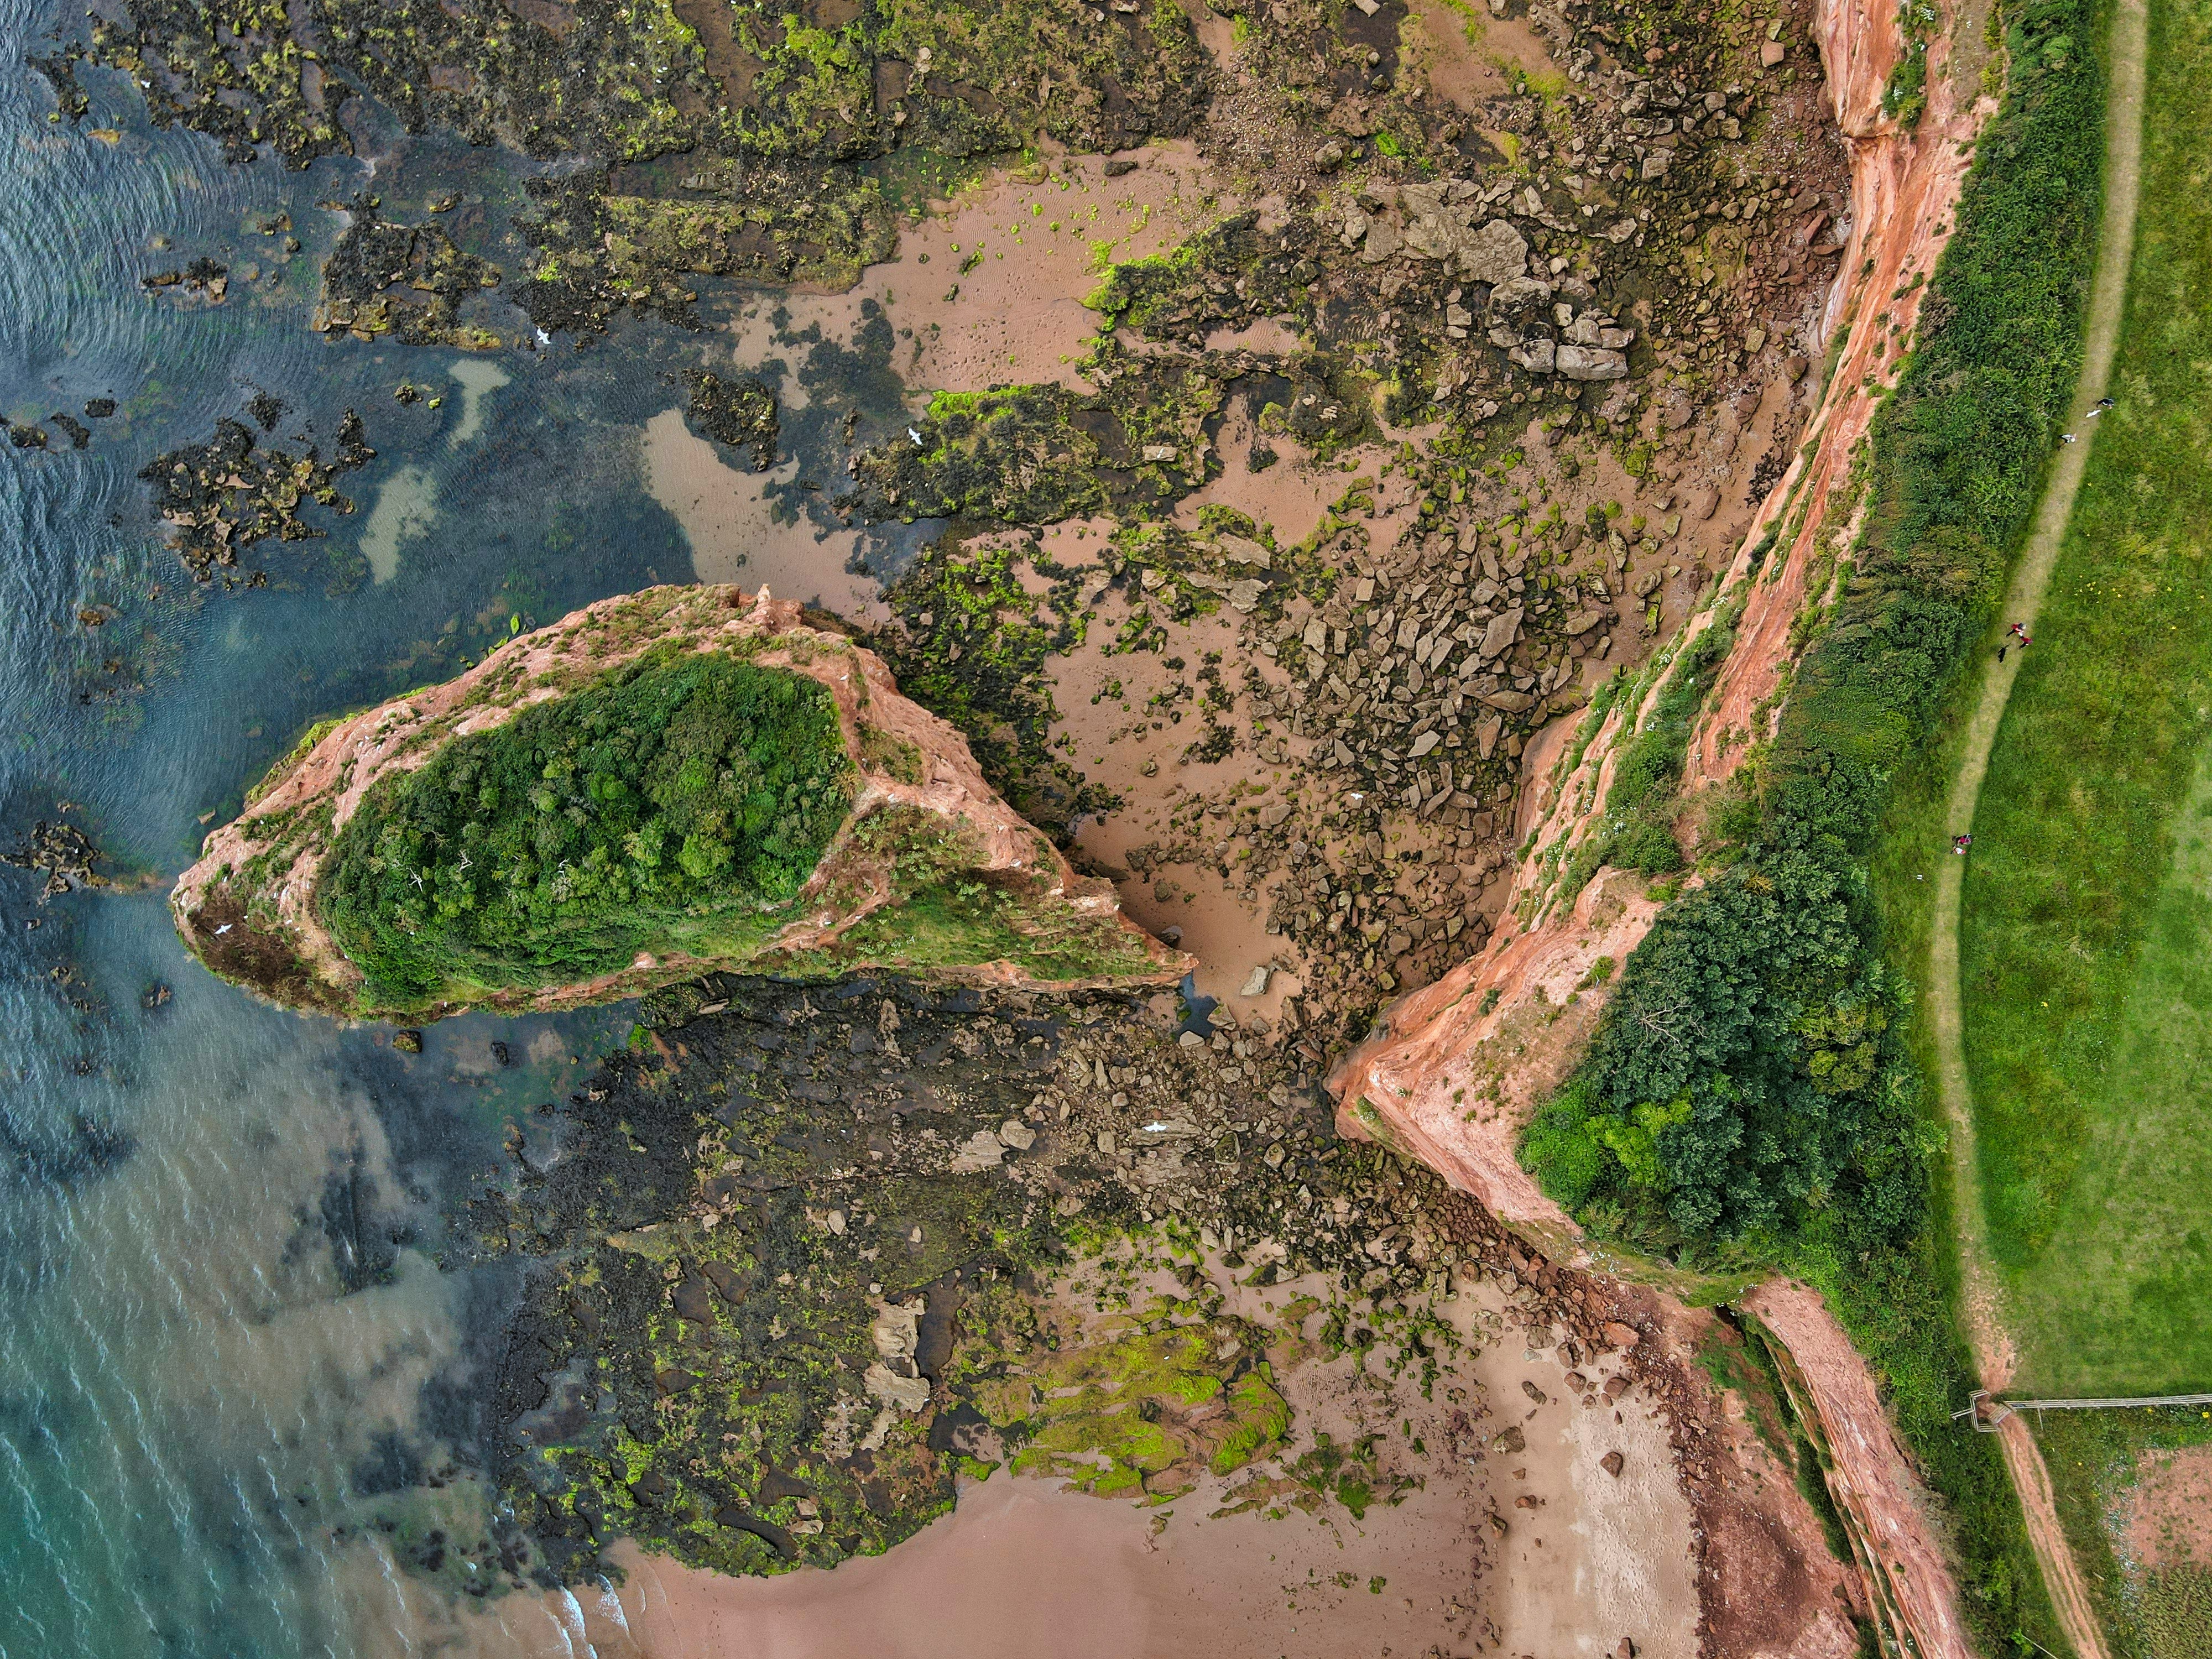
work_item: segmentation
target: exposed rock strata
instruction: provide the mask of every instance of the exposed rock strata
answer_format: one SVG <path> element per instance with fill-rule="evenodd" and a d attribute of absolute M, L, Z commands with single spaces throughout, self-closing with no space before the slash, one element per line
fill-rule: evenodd
<path fill-rule="evenodd" d="M 1425 1158 L 1515 1227 L 1565 1247 L 1577 1236 L 1571 1222 L 1519 1166 L 1516 1141 L 1535 1105 L 1572 1067 L 1607 997 L 1602 976 L 1588 973 L 1601 956 L 1619 961 L 1641 940 L 1661 907 L 1644 899 L 1597 915 L 1613 888 L 1602 872 L 1570 906 L 1550 901 L 1547 888 L 1565 853 L 1602 830 L 1599 813 L 1618 754 L 1659 693 L 1655 682 L 1638 702 L 1613 710 L 1589 743 L 1548 781 L 1498 932 L 1482 953 L 1432 987 L 1401 1000 L 1330 1079 L 1346 1133 L 1387 1137 Z M 1851 146 L 1853 197 L 1844 273 L 1828 301 L 1827 328 L 1850 327 L 1808 443 L 1766 496 L 1723 588 L 1745 590 L 1735 641 L 1691 750 L 1686 789 L 1724 782 L 1779 714 L 1771 694 L 1796 653 L 1790 629 L 1807 601 L 1807 570 L 1825 546 L 1850 540 L 1857 525 L 1831 523 L 1830 508 L 1902 355 L 1888 350 L 1889 323 L 1909 331 L 1922 289 L 1884 302 L 1908 269 L 1930 270 L 1952 224 L 1975 132 L 1991 106 L 1960 107 L 1943 64 L 1944 37 L 1929 48 L 1929 106 L 1916 131 L 1904 131 L 1881 112 L 1883 85 L 1908 46 L 1890 11 L 1831 1 L 1820 8 L 1818 29 L 1838 118 Z M 1954 1585 L 1907 1469 L 1895 1466 L 1858 1474 L 1897 1482 L 1906 1498 L 1881 1516 L 1887 1595 L 1926 1653 L 1966 1654 Z M 1794 1351 L 1808 1371 L 1815 1407 L 1850 1414 L 1827 1425 L 1838 1442 L 1887 1434 L 1863 1363 L 1815 1298 L 1814 1308 L 1796 1307 Z M 1576 981 L 1571 1015 L 1559 1018 L 1559 988 Z M 1754 553 L 1782 567 L 1754 583 Z"/>

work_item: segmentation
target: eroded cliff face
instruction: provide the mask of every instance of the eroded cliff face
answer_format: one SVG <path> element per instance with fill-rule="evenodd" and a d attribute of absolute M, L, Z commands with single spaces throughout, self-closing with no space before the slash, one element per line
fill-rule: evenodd
<path fill-rule="evenodd" d="M 830 691 L 856 783 L 849 812 L 780 927 L 743 962 L 641 951 L 626 969 L 570 983 L 494 992 L 404 1012 L 427 1018 L 481 1005 L 512 1012 L 570 1007 L 632 996 L 720 969 L 835 975 L 884 968 L 1005 985 L 1079 988 L 1109 983 L 1173 983 L 1188 963 L 1124 917 L 1110 884 L 1075 875 L 1049 841 L 1013 812 L 987 783 L 964 739 L 952 726 L 900 695 L 879 658 L 837 633 L 811 625 L 797 604 L 726 585 L 658 587 L 602 601 L 502 646 L 457 679 L 380 704 L 315 732 L 257 786 L 240 818 L 212 832 L 171 894 L 172 913 L 185 944 L 214 971 L 285 1006 L 346 1015 L 386 1012 L 316 911 L 317 885 L 337 837 L 378 782 L 424 765 L 452 740 L 495 729 L 527 708 L 579 690 L 652 651 L 725 652 L 812 679 Z M 905 896 L 901 857 L 926 841 L 936 862 L 1003 896 L 1018 933 L 1050 931 L 1088 970 L 1047 975 L 1022 962 L 969 951 L 967 960 L 902 957 L 890 921 Z"/>
<path fill-rule="evenodd" d="M 1926 109 L 1909 132 L 1882 111 L 1885 84 L 1911 47 L 1887 0 L 1823 0 L 1817 23 L 1834 113 L 1851 156 L 1852 203 L 1840 271 L 1824 316 L 1832 367 L 1804 447 L 1762 503 L 1713 599 L 1686 625 L 1681 645 L 1726 617 L 1735 635 L 1691 739 L 1682 785 L 1686 800 L 1729 779 L 1755 740 L 1771 735 L 1779 720 L 1784 677 L 1802 642 L 1791 641 L 1791 625 L 1808 604 L 1821 600 L 1859 526 L 1850 472 L 1875 414 L 1909 346 L 1924 283 L 1949 234 L 1976 135 L 1995 100 L 1959 93 L 1951 37 L 1979 30 L 1947 8 L 1927 48 Z M 1399 1001 L 1328 1079 L 1344 1133 L 1386 1139 L 1437 1169 L 1521 1233 L 1568 1260 L 1592 1260 L 1577 1228 L 1519 1164 L 1516 1142 L 1535 1109 L 1576 1066 L 1607 1003 L 1612 971 L 1644 939 L 1661 908 L 1642 876 L 1603 866 L 1576 893 L 1553 890 L 1575 848 L 1602 830 L 1600 812 L 1626 740 L 1657 700 L 1665 677 L 1656 673 L 1565 746 L 1548 776 L 1529 779 L 1532 820 L 1501 922 L 1482 952 L 1437 982 Z M 1884 1553 L 1874 1600 L 1913 1634 L 1923 1654 L 1967 1655 L 1954 1583 L 1917 1481 L 1898 1450 L 1867 1367 L 1815 1294 L 1778 1285 L 1761 1304 L 1806 1373 L 1808 1400 L 1836 1448 L 1838 1495 Z"/>
<path fill-rule="evenodd" d="M 1929 45 L 1928 106 L 1915 130 L 1905 132 L 1881 109 L 1884 84 L 1909 47 L 1891 8 L 1859 0 L 1827 0 L 1818 17 L 1836 119 L 1851 153 L 1853 203 L 1841 276 L 1826 312 L 1836 360 L 1805 445 L 1760 506 L 1712 602 L 1685 625 L 1682 647 L 1731 610 L 1736 635 L 1691 741 L 1685 794 L 1729 779 L 1753 739 L 1771 734 L 1781 715 L 1773 691 L 1794 656 L 1789 629 L 1807 603 L 1808 572 L 1833 573 L 1834 554 L 1857 533 L 1856 515 L 1842 508 L 1852 461 L 1903 356 L 1925 284 L 1894 300 L 1883 296 L 1931 269 L 1949 229 L 1977 130 L 1995 103 L 1960 104 L 1949 74 L 1948 35 Z M 1652 675 L 1638 696 L 1620 701 L 1581 747 L 1569 745 L 1547 777 L 1530 779 L 1534 817 L 1500 924 L 1485 950 L 1444 978 L 1393 1006 L 1372 1037 L 1344 1060 L 1330 1080 L 1347 1132 L 1388 1134 L 1484 1199 L 1504 1219 L 1555 1235 L 1567 1219 L 1519 1167 L 1514 1146 L 1533 1109 L 1573 1066 L 1608 995 L 1603 959 L 1617 964 L 1639 943 L 1660 909 L 1632 873 L 1602 868 L 1577 894 L 1554 896 L 1554 875 L 1595 832 L 1620 749 L 1658 696 L 1664 676 Z"/>

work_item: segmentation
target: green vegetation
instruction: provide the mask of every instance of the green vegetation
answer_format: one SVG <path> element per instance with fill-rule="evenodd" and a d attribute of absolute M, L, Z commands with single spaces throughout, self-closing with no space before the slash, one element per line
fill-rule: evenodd
<path fill-rule="evenodd" d="M 656 992 L 711 968 L 830 979 L 878 969 L 923 975 L 996 964 L 1036 981 L 1066 983 L 1158 973 L 1152 941 L 1121 919 L 1103 883 L 1073 878 L 1042 836 L 1000 842 L 1011 829 L 995 804 L 941 811 L 900 796 L 927 780 L 926 738 L 878 723 L 866 688 L 857 686 L 851 742 L 829 687 L 856 666 L 842 639 L 795 629 L 764 659 L 749 640 L 725 653 L 708 647 L 729 613 L 721 589 L 662 589 L 565 623 L 556 641 L 568 662 L 532 675 L 528 659 L 507 658 L 452 706 L 398 705 L 370 716 L 386 748 L 416 769 L 378 771 L 343 829 L 332 824 L 349 773 L 322 776 L 305 804 L 242 819 L 243 853 L 218 865 L 180 922 L 188 942 L 211 969 L 283 1003 L 343 1014 L 433 1017 L 474 1004 L 587 1000 Z M 1029 602 L 1005 571 L 939 635 L 946 665 L 981 670 L 1003 645 L 1007 672 L 947 680 L 951 691 L 987 693 L 963 712 L 997 731 L 1008 717 L 997 693 L 1034 695 L 1034 678 L 1014 672 L 1052 631 L 990 625 L 1000 602 Z M 1043 760 L 1048 698 L 1029 725 L 985 753 Z M 303 896 L 330 936 L 286 924 L 287 905 Z M 1053 608 L 1073 609 L 1073 573 L 1062 573 Z M 504 725 L 455 736 L 497 709 L 514 711 Z M 312 890 L 287 889 L 301 868 L 319 869 Z M 1038 799 L 1058 777 L 1047 763 L 1032 778 Z M 876 784 L 858 816 L 852 810 L 864 775 Z M 1089 799 L 1071 772 L 1067 801 Z"/>
<path fill-rule="evenodd" d="M 1030 978 L 1059 982 L 1144 973 L 1154 968 L 1144 935 L 1121 922 L 1115 912 L 1079 909 L 1060 890 L 1057 871 L 1041 841 L 1024 869 L 978 870 L 967 837 L 921 809 L 894 807 L 872 814 L 853 830 L 852 848 L 863 863 L 889 868 L 899 896 L 860 917 L 823 945 L 786 951 L 775 960 L 778 972 L 836 979 L 883 963 L 915 975 L 988 962 L 1006 962 Z"/>
<path fill-rule="evenodd" d="M 1522 1155 L 1552 1196 L 1581 1212 L 1592 1231 L 1698 1261 L 1717 1241 L 1770 1255 L 1849 1214 L 1884 1237 L 1918 1223 L 1923 1176 L 1911 1096 L 1882 1075 L 1885 1060 L 1900 1060 L 1890 1028 L 1899 999 L 1883 964 L 1862 947 L 1838 873 L 1803 853 L 1785 853 L 1680 902 L 1631 958 L 1584 1066 L 1532 1124 Z"/>
<path fill-rule="evenodd" d="M 2203 1499 L 2185 1483 L 2145 1480 L 2178 1450 L 2201 1459 L 2212 1442 L 2212 1423 L 2200 1409 L 2183 1408 L 2044 1413 L 2035 1431 L 2052 1478 L 2058 1516 L 2087 1583 L 2112 1659 L 2195 1659 L 2212 1650 L 2212 1570 L 2189 1557 Z"/>
<path fill-rule="evenodd" d="M 2007 557 L 2024 531 L 2075 372 L 2099 208 L 2102 72 L 2085 49 L 2097 25 L 2092 0 L 2033 0 L 2003 9 L 2009 79 L 1921 312 L 1922 339 L 1875 425 L 1864 465 L 1865 529 L 1843 568 L 1814 567 L 1797 637 L 1807 639 L 1773 742 L 1755 747 L 1702 853 L 1707 882 L 1670 906 L 1625 968 L 1587 1064 L 1531 1132 L 1525 1153 L 1545 1182 L 1589 1224 L 1697 1266 L 1781 1265 L 1818 1285 L 1883 1382 L 1896 1423 L 1948 1511 L 1970 1626 L 1985 1652 L 2060 1643 L 2002 1465 L 1986 1439 L 1955 1433 L 1948 1413 L 1972 1384 L 1952 1313 L 1936 1146 L 1905 1035 L 1907 985 L 1884 961 L 1884 918 L 1909 909 L 1912 894 L 1869 882 L 1900 775 L 1913 802 L 1926 786 L 1911 781 L 1999 595 Z"/>
<path fill-rule="evenodd" d="M 2185 9 L 2154 9 L 2139 225 L 2110 412 L 2094 426 L 2095 446 L 2027 660 L 2014 689 L 1981 796 L 1960 927 L 1965 1030 L 1992 1250 L 2006 1278 L 2021 1340 L 2023 1384 L 2037 1392 L 2122 1394 L 2203 1387 L 2212 1376 L 2212 1155 L 2203 1132 L 2203 1069 L 2212 1050 L 2212 618 L 2205 601 L 2212 487 L 2201 462 L 2212 422 L 2207 285 L 2212 279 L 2212 209 L 2205 203 L 2201 133 L 2212 116 L 2212 21 Z"/>
<path fill-rule="evenodd" d="M 1680 868 L 1684 860 L 1675 831 L 1679 787 L 1692 723 L 1734 642 L 1733 622 L 1738 605 L 1730 600 L 1724 615 L 1717 617 L 1682 650 L 1650 712 L 1622 750 L 1605 799 L 1603 832 L 1588 836 L 1575 850 L 1562 886 L 1563 896 L 1570 902 L 1601 866 L 1607 864 L 1657 876 Z M 1594 706 L 1592 722 L 1601 721 L 1603 711 Z M 1617 694 L 1620 683 L 1616 679 L 1608 684 Z"/>
<path fill-rule="evenodd" d="M 1231 1381 L 1216 1352 L 1222 1341 L 1206 1323 L 1156 1328 L 1150 1320 L 1128 1319 L 1127 1330 L 1109 1329 L 1098 1339 L 1030 1358 L 1017 1375 L 977 1384 L 975 1401 L 985 1418 L 1021 1444 L 1011 1461 L 1015 1473 L 1059 1476 L 1096 1495 L 1136 1494 L 1163 1499 L 1188 1491 L 1205 1470 L 1224 1476 L 1276 1449 L 1290 1425 L 1290 1410 L 1263 1364 Z"/>
<path fill-rule="evenodd" d="M 337 838 L 318 897 L 318 911 L 343 951 L 368 976 L 367 997 L 380 1005 L 421 1005 L 467 992 L 574 981 L 627 967 L 639 949 L 726 954 L 768 933 L 776 909 L 797 895 L 849 810 L 848 763 L 830 693 L 811 679 L 711 654 L 651 653 L 585 690 L 526 709 L 498 729 L 453 740 L 422 768 L 380 781 Z"/>

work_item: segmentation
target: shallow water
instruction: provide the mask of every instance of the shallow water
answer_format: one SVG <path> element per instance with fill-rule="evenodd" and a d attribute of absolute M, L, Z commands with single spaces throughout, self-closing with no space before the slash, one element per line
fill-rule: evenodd
<path fill-rule="evenodd" d="M 501 637 L 611 592 L 695 577 L 686 527 L 644 487 L 644 429 L 684 401 L 672 369 L 731 366 L 727 334 L 625 325 L 606 341 L 478 356 L 319 337 L 307 330 L 319 260 L 341 226 L 317 201 L 349 198 L 369 176 L 361 161 L 228 168 L 204 139 L 153 129 L 127 82 L 87 72 L 94 108 L 80 125 L 51 123 L 52 94 L 27 64 L 75 12 L 0 0 L 0 403 L 16 422 L 117 398 L 87 450 L 0 451 L 0 844 L 64 810 L 140 888 L 37 902 L 37 878 L 0 869 L 0 1656 L 348 1656 L 416 1651 L 451 1589 L 396 1571 L 391 1552 L 433 1526 L 480 1526 L 467 1381 L 508 1298 L 499 1273 L 440 1270 L 453 1203 L 500 1166 L 503 1126 L 565 1091 L 629 1024 L 629 1009 L 526 1021 L 455 1020 L 430 1030 L 420 1058 L 394 1054 L 386 1035 L 270 1010 L 203 973 L 178 947 L 161 896 L 204 833 L 313 720 L 449 675 Z M 139 471 L 161 452 L 206 439 L 264 390 L 286 406 L 268 442 L 331 453 L 343 410 L 360 410 L 377 460 L 339 480 L 354 513 L 308 512 L 322 538 L 250 550 L 266 589 L 197 586 L 162 542 Z M 423 142 L 379 171 L 386 211 L 407 217 L 434 191 L 462 194 L 454 233 L 495 259 L 521 169 L 514 157 Z M 786 422 L 800 474 L 842 476 L 827 447 L 846 409 L 882 426 L 899 414 L 897 383 L 831 341 L 744 368 L 810 380 L 823 411 Z M 864 598 L 875 583 L 842 572 L 848 555 L 887 572 L 931 527 L 834 543 L 793 581 Z M 139 278 L 208 254 L 233 269 L 227 303 L 143 293 Z M 306 246 L 289 264 L 258 225 L 283 211 Z M 402 406 L 392 394 L 405 380 L 443 401 Z M 111 613 L 96 632 L 76 619 L 93 603 Z M 410 1482 L 451 1466 L 436 1489 Z"/>

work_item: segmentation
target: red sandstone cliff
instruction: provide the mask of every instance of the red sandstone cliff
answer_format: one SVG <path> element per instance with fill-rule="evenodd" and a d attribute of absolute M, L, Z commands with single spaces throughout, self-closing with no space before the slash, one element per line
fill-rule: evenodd
<path fill-rule="evenodd" d="M 1545 885 L 1560 855 L 1593 832 L 1620 747 L 1658 690 L 1655 684 L 1635 707 L 1615 707 L 1577 758 L 1570 750 L 1548 777 L 1530 779 L 1536 820 L 1498 930 L 1482 953 L 1435 984 L 1402 999 L 1328 1079 L 1345 1133 L 1384 1139 L 1430 1164 L 1548 1251 L 1587 1259 L 1574 1224 L 1519 1166 L 1516 1144 L 1532 1112 L 1577 1062 L 1608 994 L 1599 958 L 1620 963 L 1645 935 L 1659 909 L 1634 874 L 1605 868 L 1567 904 L 1549 898 Z M 1887 296 L 1932 268 L 1951 226 L 1975 135 L 1995 104 L 1962 99 L 1951 80 L 1948 36 L 1929 46 L 1928 106 L 1915 131 L 1905 132 L 1881 112 L 1884 83 L 1908 46 L 1889 0 L 1822 0 L 1816 23 L 1838 125 L 1851 153 L 1852 202 L 1840 272 L 1823 316 L 1826 337 L 1842 342 L 1803 448 L 1761 505 L 1723 584 L 1719 602 L 1741 600 L 1735 641 L 1689 749 L 1685 793 L 1723 782 L 1779 714 L 1767 704 L 1792 656 L 1790 627 L 1808 601 L 1808 572 L 1858 531 L 1848 482 L 1853 457 L 1904 355 L 1924 286 L 1895 301 Z M 1955 1589 L 1917 1486 L 1896 1447 L 1867 1369 L 1817 1297 L 1796 1287 L 1768 1286 L 1754 1300 L 1798 1359 L 1834 1450 L 1838 1493 L 1882 1553 L 1875 1598 L 1913 1632 L 1923 1656 L 1966 1656 Z M 1753 577 L 1749 555 L 1771 527 L 1779 538 Z M 1686 624 L 1692 632 L 1711 624 L 1711 609 Z"/>

